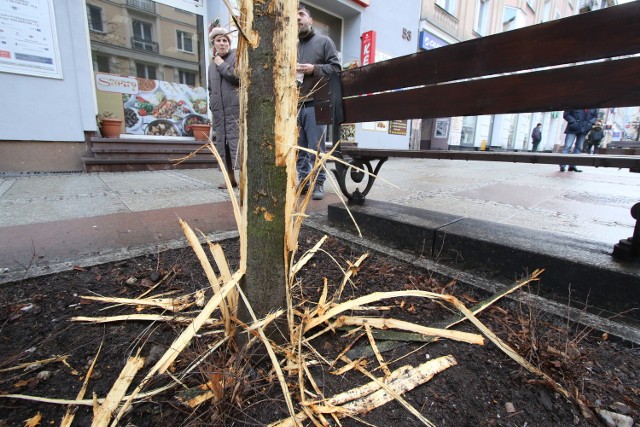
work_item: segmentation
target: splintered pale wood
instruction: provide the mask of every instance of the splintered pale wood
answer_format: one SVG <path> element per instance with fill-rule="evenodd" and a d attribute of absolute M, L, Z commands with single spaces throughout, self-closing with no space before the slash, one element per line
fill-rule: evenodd
<path fill-rule="evenodd" d="M 186 222 L 180 219 L 179 221 L 187 240 L 194 251 L 201 265 L 214 292 L 220 292 L 220 280 L 215 273 L 208 259 L 204 250 L 201 245 L 199 240 L 194 232 Z M 226 304 L 223 300 L 220 305 L 220 311 L 221 309 L 223 319 L 229 319 L 229 312 Z"/>
<path fill-rule="evenodd" d="M 232 274 L 227 261 L 226 257 L 222 248 L 219 244 L 215 244 L 206 239 L 211 253 L 221 274 L 222 279 L 225 283 L 231 280 Z M 229 309 L 230 313 L 237 313 L 237 301 L 238 299 L 237 292 L 231 291 L 228 298 Z"/>
<path fill-rule="evenodd" d="M 193 318 L 181 316 L 171 316 L 147 314 L 133 314 L 129 315 L 123 315 L 103 317 L 88 317 L 82 316 L 72 317 L 71 321 L 94 323 L 107 323 L 125 321 L 139 321 L 162 322 L 189 323 L 193 321 Z M 216 319 L 208 319 L 203 323 L 206 325 L 221 325 L 220 321 Z"/>
<path fill-rule="evenodd" d="M 94 414 L 92 427 L 104 427 L 108 425 L 113 413 L 117 409 L 120 402 L 124 396 L 132 381 L 137 372 L 144 366 L 144 358 L 137 356 L 129 358 L 125 366 L 102 404 L 97 403 L 94 407 Z"/>
<path fill-rule="evenodd" d="M 24 363 L 9 368 L 1 369 L 0 373 L 8 372 L 18 370 L 26 369 L 32 367 L 38 368 L 50 363 L 57 362 L 61 362 L 66 360 L 70 355 L 65 355 L 63 356 L 55 357 L 36 361 Z"/>
<path fill-rule="evenodd" d="M 35 416 L 24 421 L 25 422 L 24 426 L 27 427 L 35 427 L 39 426 L 42 420 L 42 415 L 39 411 Z"/>
<path fill-rule="evenodd" d="M 437 374 L 457 364 L 453 356 L 448 355 L 424 363 L 415 368 L 404 366 L 392 372 L 387 379 L 381 379 L 336 395 L 326 400 L 309 404 L 315 413 L 335 413 L 340 417 L 363 414 L 385 404 L 394 399 L 392 395 L 382 388 L 381 383 L 386 384 L 394 393 L 399 395 L 411 390 L 418 386 L 427 382 Z M 270 425 L 272 427 L 292 427 L 307 419 L 307 415 L 302 411 L 293 416 Z"/>
<path fill-rule="evenodd" d="M 395 390 L 365 369 L 361 367 L 355 367 L 359 372 L 381 385 L 382 389 L 375 393 L 385 392 L 388 393 L 390 398 L 395 400 L 425 425 L 429 427 L 437 427 L 425 417 L 407 401 Z M 350 360 L 343 356 L 341 359 L 348 362 Z M 368 396 L 363 399 L 369 399 L 372 396 Z"/>
<path fill-rule="evenodd" d="M 155 307 L 174 312 L 178 312 L 193 306 L 197 302 L 190 296 L 183 296 L 175 298 L 155 298 L 135 299 L 111 297 L 81 296 L 81 300 L 89 300 L 110 303 L 114 303 L 128 305 Z"/>
<path fill-rule="evenodd" d="M 304 267 L 309 260 L 313 258 L 320 248 L 325 241 L 327 240 L 328 236 L 324 235 L 314 246 L 314 247 L 305 252 L 301 258 L 290 268 L 290 275 L 292 281 L 294 275 Z"/>
<path fill-rule="evenodd" d="M 343 280 L 338 291 L 336 293 L 336 300 L 340 299 L 343 291 L 346 284 L 350 279 L 351 277 L 356 275 L 362 263 L 368 257 L 368 253 L 364 253 L 366 254 L 361 255 L 359 259 L 353 264 L 350 264 L 349 268 L 343 278 Z"/>
<path fill-rule="evenodd" d="M 176 395 L 176 399 L 181 403 L 191 408 L 195 408 L 206 401 L 213 398 L 219 399 L 222 394 L 222 387 L 223 375 L 217 375 L 218 378 L 196 387 L 181 391 Z"/>
<path fill-rule="evenodd" d="M 390 376 L 391 372 L 383 358 L 378 348 L 374 338 L 372 332 L 371 328 L 369 324 L 365 323 L 364 325 L 369 342 L 380 365 L 386 377 Z"/>
<path fill-rule="evenodd" d="M 380 329 L 398 329 L 422 334 L 428 336 L 434 336 L 472 344 L 484 345 L 484 338 L 478 334 L 427 327 L 404 321 L 394 319 L 378 318 L 368 318 L 342 316 L 335 322 L 339 326 L 345 325 L 358 326 L 368 325 Z"/>
<path fill-rule="evenodd" d="M 88 370 L 82 386 L 76 397 L 76 400 L 82 400 L 86 392 L 88 382 L 92 374 L 103 344 L 105 340 L 103 340 L 100 345 L 94 358 Z M 69 406 L 62 420 L 61 419 L 60 427 L 70 427 L 73 422 L 77 408 L 76 406 Z"/>
<path fill-rule="evenodd" d="M 119 411 L 113 423 L 114 427 L 131 405 L 133 400 L 137 397 L 152 377 L 157 373 L 164 373 L 193 338 L 210 316 L 214 310 L 218 308 L 228 293 L 235 287 L 242 276 L 241 272 L 236 272 L 231 281 L 225 284 L 209 301 L 190 325 L 186 326 L 180 336 L 176 338 L 169 348 L 161 358 L 150 370 L 145 377 L 128 398 Z"/>
<path fill-rule="evenodd" d="M 327 311 L 322 315 L 309 320 L 304 326 L 304 331 L 307 332 L 311 329 L 323 323 L 329 319 L 340 314 L 341 313 L 354 307 L 359 307 L 378 301 L 391 298 L 412 297 L 418 297 L 449 301 L 446 295 L 431 292 L 415 290 L 405 290 L 407 291 L 376 292 L 336 305 Z"/>
<path fill-rule="evenodd" d="M 293 416 L 295 413 L 291 396 L 285 377 L 276 354 L 262 327 L 258 327 L 256 330 L 260 339 L 264 345 L 270 358 L 277 376 L 279 383 L 281 387 L 286 404 L 290 414 Z M 241 296 L 249 314 L 253 318 L 253 322 L 257 323 L 258 321 L 249 301 L 241 288 L 238 288 L 239 295 Z M 272 317 L 275 319 L 276 315 Z"/>
<path fill-rule="evenodd" d="M 571 398 L 571 396 L 567 390 L 545 373 L 526 360 L 521 356 L 506 343 L 498 337 L 481 322 L 477 318 L 470 310 L 465 307 L 463 303 L 453 296 L 447 296 L 446 300 L 453 305 L 491 341 L 508 356 L 513 360 L 517 362 L 526 369 L 535 374 L 540 376 L 559 393 L 563 395 L 566 398 Z"/>

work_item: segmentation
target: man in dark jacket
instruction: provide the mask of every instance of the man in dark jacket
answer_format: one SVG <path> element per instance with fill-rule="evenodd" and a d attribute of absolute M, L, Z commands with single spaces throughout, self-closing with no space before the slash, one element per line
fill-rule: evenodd
<path fill-rule="evenodd" d="M 541 123 L 537 123 L 536 127 L 532 130 L 531 139 L 532 137 L 532 151 L 534 152 L 538 151 L 538 147 L 540 143 L 542 138 L 541 129 L 542 124 Z"/>
<path fill-rule="evenodd" d="M 210 107 L 213 117 L 213 126 L 216 133 L 216 148 L 222 158 L 233 187 L 238 187 L 233 170 L 238 168 L 239 110 L 239 98 L 238 94 L 239 80 L 235 73 L 235 65 L 236 51 L 229 48 L 231 41 L 227 30 L 221 27 L 214 27 L 210 32 L 209 36 L 214 48 L 214 57 L 212 62 L 209 66 L 208 75 Z M 219 188 L 227 188 L 223 183 Z"/>
<path fill-rule="evenodd" d="M 567 126 L 564 133 L 566 134 L 562 153 L 569 153 L 575 141 L 574 154 L 581 154 L 586 135 L 592 128 L 597 118 L 597 109 L 583 109 L 581 110 L 568 110 L 563 113 L 563 117 L 567 122 Z M 578 172 L 582 172 L 582 170 L 577 169 L 575 165 L 569 165 L 568 171 Z M 566 165 L 560 165 L 560 172 L 564 172 Z"/>
<path fill-rule="evenodd" d="M 302 6 L 298 6 L 298 25 L 299 37 L 298 54 L 296 70 L 300 93 L 297 119 L 299 131 L 298 146 L 325 153 L 326 126 L 317 125 L 315 115 L 312 93 L 321 77 L 337 72 L 341 69 L 335 45 L 330 38 L 316 33 L 312 27 L 313 22 L 309 10 Z M 297 170 L 299 182 L 303 182 L 311 171 L 316 159 L 316 155 L 299 149 L 297 160 Z M 313 200 L 320 200 L 324 198 L 324 183 L 326 176 L 324 170 L 319 170 L 312 196 Z M 308 183 L 306 183 L 303 192 L 308 190 Z"/>

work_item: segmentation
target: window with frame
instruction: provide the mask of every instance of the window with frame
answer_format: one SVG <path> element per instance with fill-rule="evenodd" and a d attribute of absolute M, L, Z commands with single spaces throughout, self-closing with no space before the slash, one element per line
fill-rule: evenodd
<path fill-rule="evenodd" d="M 438 6 L 443 9 L 448 13 L 455 16 L 457 12 L 457 0 L 436 0 L 435 3 Z"/>
<path fill-rule="evenodd" d="M 157 79 L 156 66 L 143 63 L 136 63 L 136 76 L 142 78 L 148 79 L 155 80 Z"/>
<path fill-rule="evenodd" d="M 133 48 L 138 49 L 154 52 L 155 50 L 155 43 L 153 43 L 152 29 L 152 25 L 149 23 L 141 21 L 133 20 L 132 24 L 133 30 Z"/>
<path fill-rule="evenodd" d="M 100 32 L 104 32 L 104 26 L 102 14 L 102 8 L 93 5 L 87 4 L 87 13 L 88 23 L 90 31 Z"/>
<path fill-rule="evenodd" d="M 488 34 L 488 28 L 490 12 L 490 0 L 476 0 L 476 10 L 474 27 L 474 31 L 479 35 L 484 36 Z"/>
<path fill-rule="evenodd" d="M 179 82 L 180 84 L 184 84 L 192 86 L 196 86 L 196 74 L 192 72 L 187 71 L 179 70 Z"/>
<path fill-rule="evenodd" d="M 541 22 L 545 22 L 549 21 L 550 17 L 551 9 L 551 2 L 550 0 L 546 0 L 543 7 L 543 10 Z"/>
<path fill-rule="evenodd" d="M 536 0 L 527 0 L 527 4 L 534 12 L 535 10 L 536 4 Z"/>
<path fill-rule="evenodd" d="M 108 56 L 100 55 L 95 55 L 94 64 L 95 70 L 99 72 L 104 72 L 109 73 L 110 71 L 109 58 Z"/>
<path fill-rule="evenodd" d="M 177 30 L 176 35 L 177 33 L 177 49 L 181 51 L 186 52 L 193 53 L 193 40 L 194 38 L 192 33 L 185 32 L 183 31 Z"/>

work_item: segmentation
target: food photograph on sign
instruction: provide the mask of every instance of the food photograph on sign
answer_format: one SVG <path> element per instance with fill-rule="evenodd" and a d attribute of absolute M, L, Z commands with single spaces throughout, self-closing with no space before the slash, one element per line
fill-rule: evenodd
<path fill-rule="evenodd" d="M 136 94 L 123 94 L 123 104 L 125 116 L 125 130 L 127 134 L 142 134 L 152 136 L 194 136 L 190 125 L 208 123 L 208 107 L 207 94 L 204 88 L 162 81 L 137 78 L 140 91 Z"/>

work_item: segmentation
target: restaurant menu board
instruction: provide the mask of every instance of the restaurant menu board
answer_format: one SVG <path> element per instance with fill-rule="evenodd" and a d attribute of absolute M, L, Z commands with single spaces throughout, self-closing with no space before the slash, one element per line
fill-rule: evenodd
<path fill-rule="evenodd" d="M 0 0 L 0 71 L 26 75 L 54 78 L 62 78 L 53 5 L 53 0 Z"/>
<path fill-rule="evenodd" d="M 389 122 L 389 128 L 388 132 L 389 134 L 398 135 L 406 135 L 407 133 L 407 121 L 405 120 L 395 120 Z"/>
<path fill-rule="evenodd" d="M 156 80 L 138 79 L 138 94 L 123 93 L 122 97 L 125 117 L 125 133 L 130 134 L 135 134 L 155 136 L 194 136 L 190 128 L 191 124 L 201 124 L 208 121 L 208 107 L 207 94 L 205 88 Z"/>

